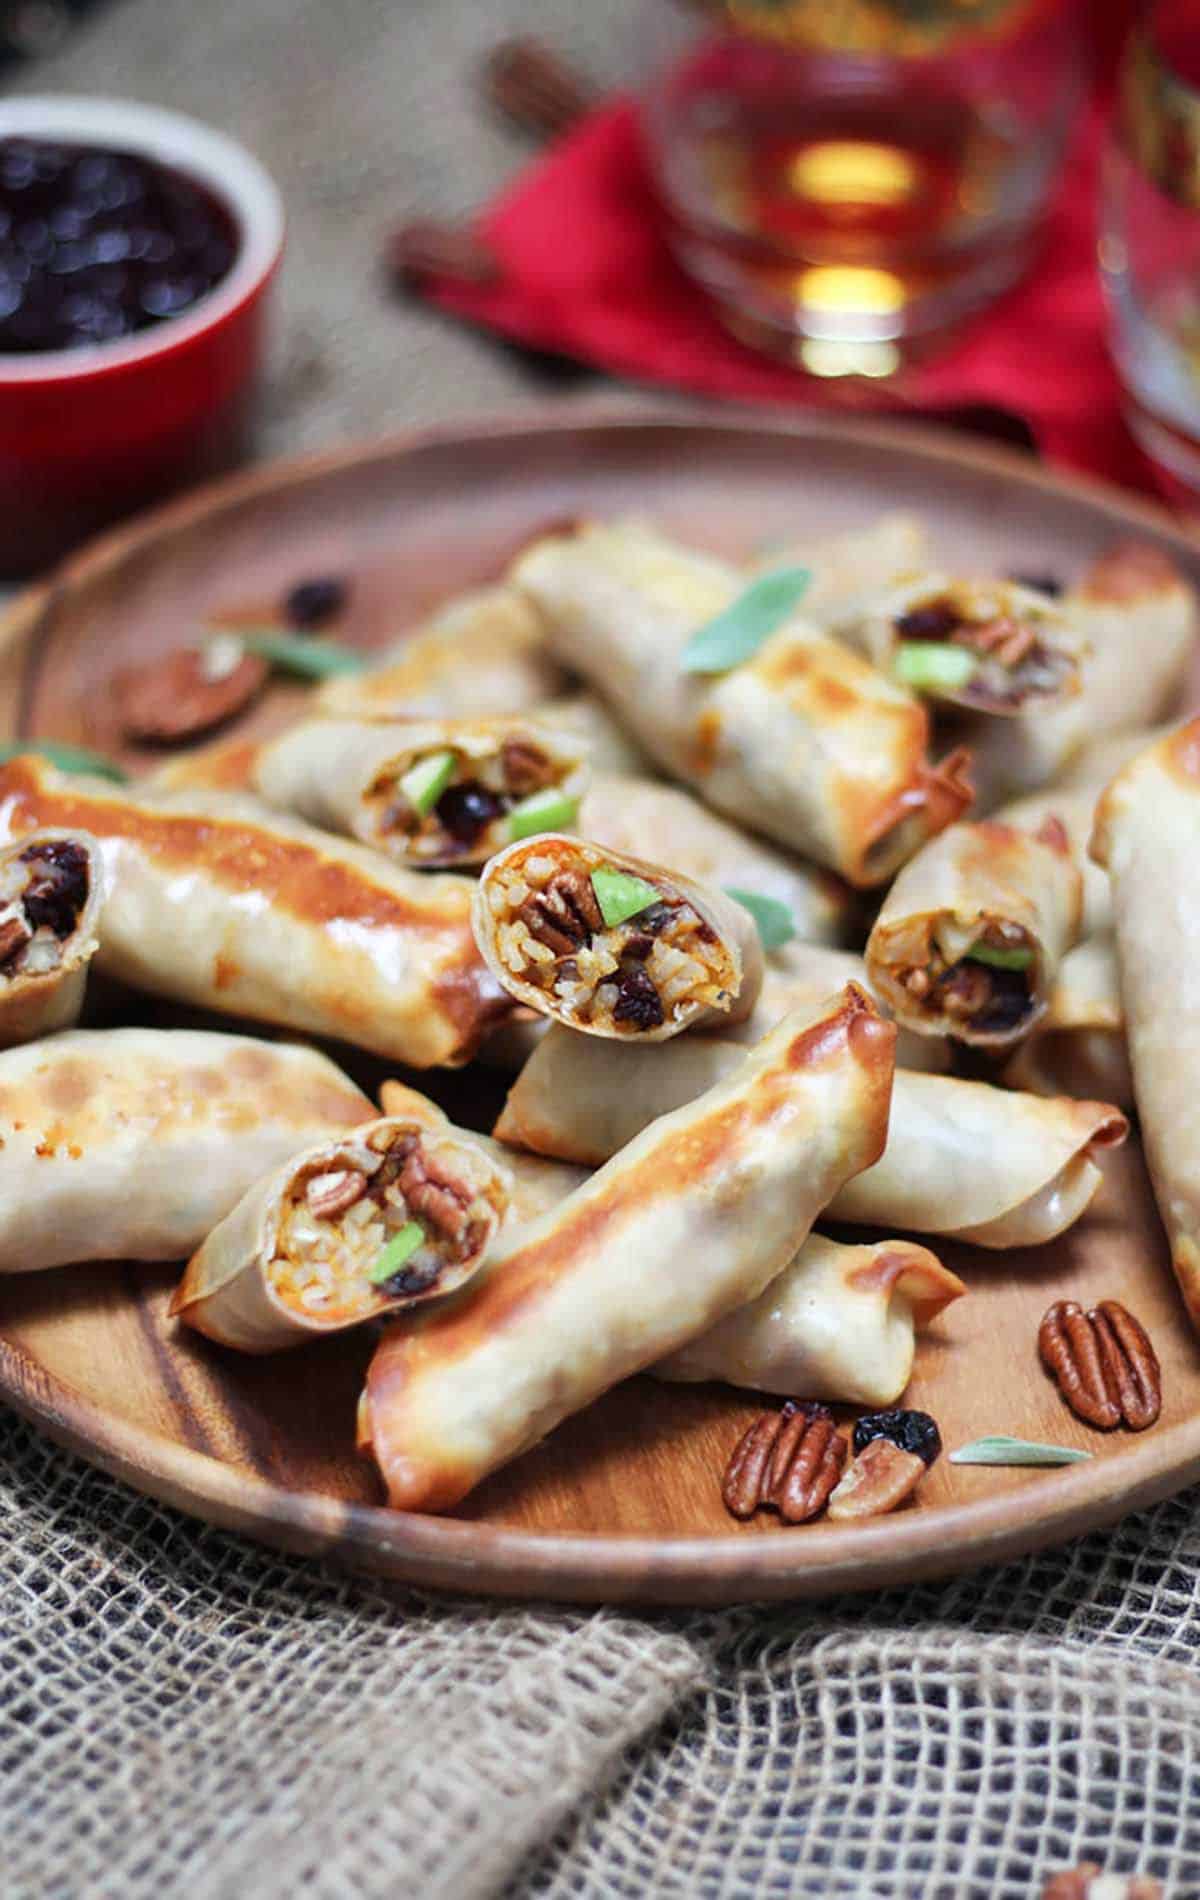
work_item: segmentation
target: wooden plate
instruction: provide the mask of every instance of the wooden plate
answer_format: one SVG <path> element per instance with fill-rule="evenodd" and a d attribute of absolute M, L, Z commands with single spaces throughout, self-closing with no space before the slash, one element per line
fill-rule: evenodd
<path fill-rule="evenodd" d="M 270 1361 L 244 1359 L 177 1332 L 164 1317 L 173 1271 L 116 1264 L 6 1280 L 0 1293 L 0 1391 L 53 1436 L 134 1485 L 204 1518 L 290 1549 L 319 1550 L 400 1579 L 508 1595 L 713 1602 L 858 1591 L 999 1561 L 1112 1520 L 1200 1478 L 1197 1347 L 1182 1315 L 1138 1152 L 1132 1147 L 1109 1162 L 1105 1187 L 1087 1218 L 1058 1244 L 1003 1256 L 955 1246 L 943 1252 L 972 1288 L 924 1340 L 908 1402 L 934 1412 L 948 1446 L 999 1430 L 1088 1447 L 1092 1461 L 1055 1471 L 934 1467 L 917 1507 L 859 1527 L 735 1525 L 719 1504 L 719 1473 L 755 1404 L 718 1387 L 675 1389 L 638 1379 L 591 1408 L 490 1482 L 452 1519 L 399 1515 L 378 1509 L 372 1472 L 352 1452 L 354 1407 L 368 1347 L 358 1337 L 327 1342 Z M 1158 509 L 1108 490 L 1042 473 L 1024 459 L 916 429 L 674 418 L 591 419 L 563 418 L 425 435 L 256 472 L 202 492 L 94 545 L 14 606 L 0 654 L 0 687 L 17 729 L 115 749 L 105 679 L 217 610 L 275 601 L 295 580 L 330 571 L 354 577 L 344 637 L 374 646 L 449 592 L 495 573 L 513 544 L 554 517 L 640 510 L 712 548 L 737 552 L 902 506 L 923 512 L 954 555 L 1008 570 L 1073 572 L 1120 533 L 1146 534 L 1197 570 L 1198 548 Z M 1066 1292 L 1086 1303 L 1107 1295 L 1126 1299 L 1150 1330 L 1163 1362 L 1165 1401 L 1161 1422 L 1144 1436 L 1091 1434 L 1067 1413 L 1034 1361 L 1035 1327 L 1049 1300 Z M 279 725 L 295 695 L 281 689 L 253 723 Z"/>

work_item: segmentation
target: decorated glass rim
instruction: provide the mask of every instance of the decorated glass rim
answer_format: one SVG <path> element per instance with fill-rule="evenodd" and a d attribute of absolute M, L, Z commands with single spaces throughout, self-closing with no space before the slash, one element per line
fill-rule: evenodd
<path fill-rule="evenodd" d="M 1063 0 L 689 0 L 689 4 L 721 20 L 729 31 L 757 40 L 800 51 L 872 57 L 918 58 L 957 53 L 972 41 L 991 41 L 1014 37 L 1062 8 Z"/>
<path fill-rule="evenodd" d="M 281 196 L 265 167 L 237 141 L 199 121 L 167 109 L 115 98 L 65 95 L 33 95 L 0 99 L 0 137 L 88 144 L 107 150 L 129 152 L 181 173 L 208 189 L 232 216 L 236 231 L 236 253 L 227 274 L 185 311 L 127 337 L 77 347 L 0 355 L 0 386 L 90 376 L 167 353 L 221 321 L 258 292 L 277 267 L 284 243 L 285 221 Z"/>
<path fill-rule="evenodd" d="M 1151 20 L 1136 28 L 1131 37 L 1122 63 L 1118 120 L 1121 139 L 1134 162 L 1170 197 L 1191 208 L 1200 209 L 1200 84 L 1182 75 L 1172 63 Z"/>

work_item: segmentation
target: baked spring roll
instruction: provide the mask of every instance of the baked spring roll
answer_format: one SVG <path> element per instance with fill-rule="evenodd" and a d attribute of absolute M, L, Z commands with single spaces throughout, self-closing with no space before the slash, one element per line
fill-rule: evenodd
<path fill-rule="evenodd" d="M 107 883 L 97 968 L 137 988 L 312 1034 L 336 1037 L 414 1067 L 462 1063 L 511 1006 L 485 970 L 470 932 L 470 886 L 455 876 L 413 872 L 356 843 L 335 838 L 249 799 L 215 792 L 146 794 L 54 770 L 44 759 L 26 755 L 0 768 L 0 829 L 9 838 L 43 826 L 85 827 L 100 841 Z"/>
<path fill-rule="evenodd" d="M 101 1259 L 171 1260 L 187 1257 L 258 1179 L 298 1150 L 371 1117 L 373 1106 L 329 1060 L 311 1048 L 217 1033 L 132 1029 L 68 1030 L 50 1039 L 0 1053 L 0 1273 L 24 1272 Z"/>
<path fill-rule="evenodd" d="M 382 1117 L 294 1156 L 251 1188 L 194 1253 L 171 1303 L 171 1313 L 220 1343 L 255 1353 L 275 1351 L 406 1308 L 461 1286 L 476 1272 L 509 1207 L 508 1177 L 477 1142 L 414 1117 Z"/>
<path fill-rule="evenodd" d="M 967 1289 L 928 1249 L 908 1240 L 890 1239 L 850 1246 L 812 1234 L 786 1269 L 758 1296 L 652 1369 L 658 1377 L 675 1381 L 719 1381 L 752 1390 L 874 1406 L 893 1405 L 909 1383 L 915 1354 L 915 1334 Z"/>
<path fill-rule="evenodd" d="M 735 900 L 682 875 L 564 834 L 549 833 L 509 846 L 486 864 L 474 893 L 473 918 L 477 944 L 490 970 L 517 1001 L 591 1036 L 663 1041 L 699 1021 L 744 1018 L 753 1007 L 761 983 L 763 960 L 757 928 L 748 911 Z"/>
<path fill-rule="evenodd" d="M 1084 1212 L 1102 1181 L 1096 1155 L 1125 1139 L 1126 1120 L 1110 1103 L 1038 1098 L 982 1083 L 896 1069 L 888 1142 L 882 1160 L 837 1190 L 827 1209 L 828 1219 L 968 1240 L 993 1248 L 1037 1245 L 1066 1230 Z M 540 1042 L 510 1092 L 494 1133 L 505 1142 L 578 1165 L 599 1166 L 636 1137 L 656 1117 L 676 1110 L 736 1071 L 743 1047 L 723 1037 L 693 1034 L 655 1050 L 580 1039 L 554 1026 Z"/>
<path fill-rule="evenodd" d="M 697 790 L 714 807 L 860 885 L 880 884 L 928 837 L 960 815 L 972 798 L 961 753 L 934 769 L 927 761 L 928 718 L 919 703 L 842 644 L 795 615 L 767 638 L 754 655 L 715 677 L 686 671 L 683 654 L 693 634 L 732 605 L 748 584 L 736 567 L 678 545 L 640 525 L 625 523 L 546 538 L 522 554 L 512 575 L 545 612 L 551 646 L 560 659 L 583 674 L 660 764 Z"/>
<path fill-rule="evenodd" d="M 1120 977 L 1134 1090 L 1150 1177 L 1171 1249 L 1172 1262 L 1192 1323 L 1200 1329 L 1200 1127 L 1194 1098 L 1200 1073 L 1200 965 L 1195 950 L 1200 919 L 1195 872 L 1200 835 L 1200 719 L 1193 719 L 1135 760 L 1109 786 L 1098 806 L 1091 852 L 1110 874 Z"/>
<path fill-rule="evenodd" d="M 97 929 L 103 894 L 103 864 L 97 840 L 85 831 L 43 828 L 0 850 L 0 1047 L 51 1034 L 77 1021 L 83 1002 L 88 966 L 98 946 Z"/>
<path fill-rule="evenodd" d="M 654 777 L 655 767 L 649 756 L 618 721 L 600 698 L 590 692 L 580 691 L 539 706 L 532 710 L 531 716 L 566 740 L 579 741 L 593 772 L 647 778 Z"/>
<path fill-rule="evenodd" d="M 789 563 L 807 568 L 811 577 L 803 602 L 805 614 L 827 631 L 867 610 L 881 592 L 932 567 L 927 528 L 919 517 L 897 511 L 880 517 L 864 527 L 823 536 L 819 541 L 801 541 L 773 547 L 757 557 L 752 567 L 760 573 Z"/>
<path fill-rule="evenodd" d="M 478 865 L 516 838 L 574 824 L 588 776 L 584 746 L 527 717 L 387 722 L 326 718 L 302 722 L 262 749 L 256 762 L 256 790 L 271 806 L 290 811 L 324 829 L 355 838 L 403 864 L 418 868 Z"/>
<path fill-rule="evenodd" d="M 329 678 L 312 695 L 312 709 L 322 714 L 352 718 L 461 717 L 526 712 L 563 690 L 564 676 L 544 647 L 545 627 L 532 602 L 515 588 L 499 584 L 473 591 L 445 603 L 428 622 L 387 647 L 372 670 Z"/>
<path fill-rule="evenodd" d="M 1028 1032 L 1044 1012 L 1062 957 L 1078 937 L 1082 903 L 1082 879 L 1064 827 L 1051 816 L 1037 835 L 993 820 L 955 826 L 924 847 L 903 869 L 885 898 L 867 944 L 865 959 L 871 987 L 905 1027 L 985 1047 L 1006 1047 Z"/>
<path fill-rule="evenodd" d="M 854 935 L 860 900 L 834 873 L 795 858 L 724 819 L 682 788 L 645 778 L 613 775 L 597 772 L 584 795 L 575 829 L 583 836 L 614 851 L 667 864 L 693 878 L 723 889 L 735 888 L 785 905 L 798 938 L 811 944 L 838 944 Z"/>
<path fill-rule="evenodd" d="M 1110 933 L 1082 941 L 1064 956 L 1045 1013 L 1030 1036 L 1016 1048 L 1002 1072 L 1005 1085 L 1043 1095 L 1066 1095 L 1107 1101 L 1124 1110 L 1132 1109 L 1134 1101 L 1114 938 Z"/>
<path fill-rule="evenodd" d="M 862 993 L 849 989 L 814 1020 L 790 1016 L 707 1095 L 658 1121 L 558 1207 L 502 1242 L 470 1286 L 388 1331 L 371 1364 L 360 1409 L 359 1440 L 375 1457 L 394 1508 L 449 1510 L 486 1476 L 616 1383 L 664 1357 L 761 1292 L 798 1251 L 818 1210 L 845 1179 L 879 1155 L 886 1133 L 894 1034 Z"/>

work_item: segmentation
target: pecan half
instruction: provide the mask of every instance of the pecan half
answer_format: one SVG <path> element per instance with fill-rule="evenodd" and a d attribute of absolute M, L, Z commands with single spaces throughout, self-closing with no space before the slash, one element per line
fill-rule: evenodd
<path fill-rule="evenodd" d="M 592 89 L 556 52 L 535 38 L 521 37 L 502 41 L 486 59 L 483 70 L 484 91 L 492 104 L 522 129 L 548 138 L 557 136 L 586 114 L 593 102 Z"/>
<path fill-rule="evenodd" d="M 779 1412 L 766 1412 L 750 1426 L 733 1451 L 724 1475 L 722 1495 L 727 1510 L 738 1519 L 749 1519 L 760 1506 L 775 1509 L 787 1523 L 800 1523 L 815 1517 L 824 1507 L 839 1479 L 847 1457 L 845 1441 L 838 1435 L 830 1409 L 819 1403 L 788 1401 Z"/>
<path fill-rule="evenodd" d="M 564 871 L 556 876 L 545 890 L 525 900 L 517 914 L 533 936 L 555 952 L 556 956 L 568 955 L 588 942 L 593 933 L 603 928 L 603 919 L 589 877 L 581 871 Z"/>
<path fill-rule="evenodd" d="M 367 1178 L 356 1169 L 330 1170 L 310 1177 L 305 1190 L 305 1198 L 310 1211 L 316 1218 L 331 1219 L 346 1211 L 360 1200 L 366 1192 Z"/>
<path fill-rule="evenodd" d="M 1078 1417 L 1100 1430 L 1111 1430 L 1123 1422 L 1130 1430 L 1144 1430 L 1155 1422 L 1161 1410 L 1161 1369 L 1150 1339 L 1138 1320 L 1119 1302 L 1109 1300 L 1085 1314 L 1076 1301 L 1059 1301 L 1048 1309 L 1038 1331 L 1038 1353 L 1043 1364 L 1054 1377 L 1067 1404 Z"/>
<path fill-rule="evenodd" d="M 420 1150 L 416 1148 L 408 1156 L 399 1175 L 399 1186 L 412 1213 L 423 1217 L 430 1225 L 454 1240 L 463 1233 L 467 1223 L 466 1206 L 451 1184 L 433 1176 Z"/>
<path fill-rule="evenodd" d="M 1102 1891 L 1105 1900 L 1162 1900 L 1163 1887 L 1155 1877 L 1143 1875 L 1104 1875 L 1099 1863 L 1088 1862 L 1052 1876 L 1043 1888 L 1042 1900 L 1094 1900 L 1098 1900 Z M 1094 1888 L 1093 1884 L 1104 1880 L 1103 1888 Z"/>
<path fill-rule="evenodd" d="M 414 285 L 431 276 L 443 276 L 478 285 L 492 285 L 501 275 L 499 259 L 488 241 L 466 226 L 430 219 L 414 220 L 396 229 L 388 240 L 387 257 L 391 272 L 402 285 Z"/>
<path fill-rule="evenodd" d="M 848 1520 L 883 1514 L 894 1509 L 914 1492 L 926 1470 L 925 1460 L 915 1453 L 906 1451 L 886 1437 L 872 1438 L 851 1462 L 828 1500 L 828 1517 L 835 1520 Z"/>
<path fill-rule="evenodd" d="M 218 726 L 245 709 L 265 685 L 270 668 L 260 656 L 238 651 L 234 643 L 225 656 L 215 640 L 209 647 L 187 646 L 117 675 L 112 688 L 118 720 L 125 736 L 131 740 L 165 744 L 191 739 Z"/>

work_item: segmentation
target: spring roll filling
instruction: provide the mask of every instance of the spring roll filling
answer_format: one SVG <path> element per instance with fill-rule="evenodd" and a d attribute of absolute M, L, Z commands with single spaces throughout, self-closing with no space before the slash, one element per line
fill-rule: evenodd
<path fill-rule="evenodd" d="M 436 1292 L 444 1278 L 483 1246 L 494 1209 L 481 1184 L 468 1178 L 470 1171 L 413 1131 L 375 1130 L 355 1153 L 331 1168 L 318 1162 L 298 1171 L 285 1198 L 278 1225 L 275 1254 L 268 1267 L 270 1286 L 282 1305 L 332 1323 L 367 1318 L 401 1298 L 410 1300 Z"/>
<path fill-rule="evenodd" d="M 991 711 L 1016 710 L 1028 700 L 1059 695 L 1078 669 L 1074 657 L 1054 642 L 1050 606 L 1028 589 L 991 590 L 965 586 L 940 586 L 926 598 L 918 598 L 891 622 L 897 643 L 894 667 L 906 685 Z"/>
<path fill-rule="evenodd" d="M 606 926 L 592 878 L 584 869 L 561 869 L 551 857 L 533 854 L 505 870 L 496 878 L 487 895 L 498 924 L 498 952 L 505 966 L 520 980 L 544 991 L 580 1022 L 610 1026 L 619 1034 L 653 1029 L 693 1006 L 726 1008 L 738 986 L 735 962 L 713 928 L 686 899 L 663 885 L 646 887 L 657 892 L 656 899 L 618 924 Z"/>
<path fill-rule="evenodd" d="M 90 895 L 90 863 L 86 847 L 71 839 L 47 839 L 33 844 L 0 866 L 0 977 L 11 980 L 19 976 L 45 974 L 60 968 L 65 944 L 73 934 Z"/>
<path fill-rule="evenodd" d="M 493 754 L 470 756 L 451 746 L 432 746 L 409 756 L 401 767 L 388 765 L 367 789 L 366 800 L 380 839 L 402 839 L 409 858 L 439 863 L 469 853 L 491 855 L 512 839 L 508 816 L 533 795 L 561 791 L 566 805 L 583 787 L 574 761 L 553 760 L 531 737 L 506 737 Z M 571 821 L 573 810 L 566 816 L 550 811 L 541 829 Z"/>
<path fill-rule="evenodd" d="M 998 1034 L 1017 1030 L 1037 1009 L 1036 975 L 1038 962 L 1036 945 L 1024 927 L 1009 921 L 986 917 L 966 932 L 948 919 L 935 919 L 924 934 L 923 949 L 915 946 L 912 960 L 899 960 L 894 969 L 895 980 L 933 1022 L 948 1018 L 979 1033 Z"/>

